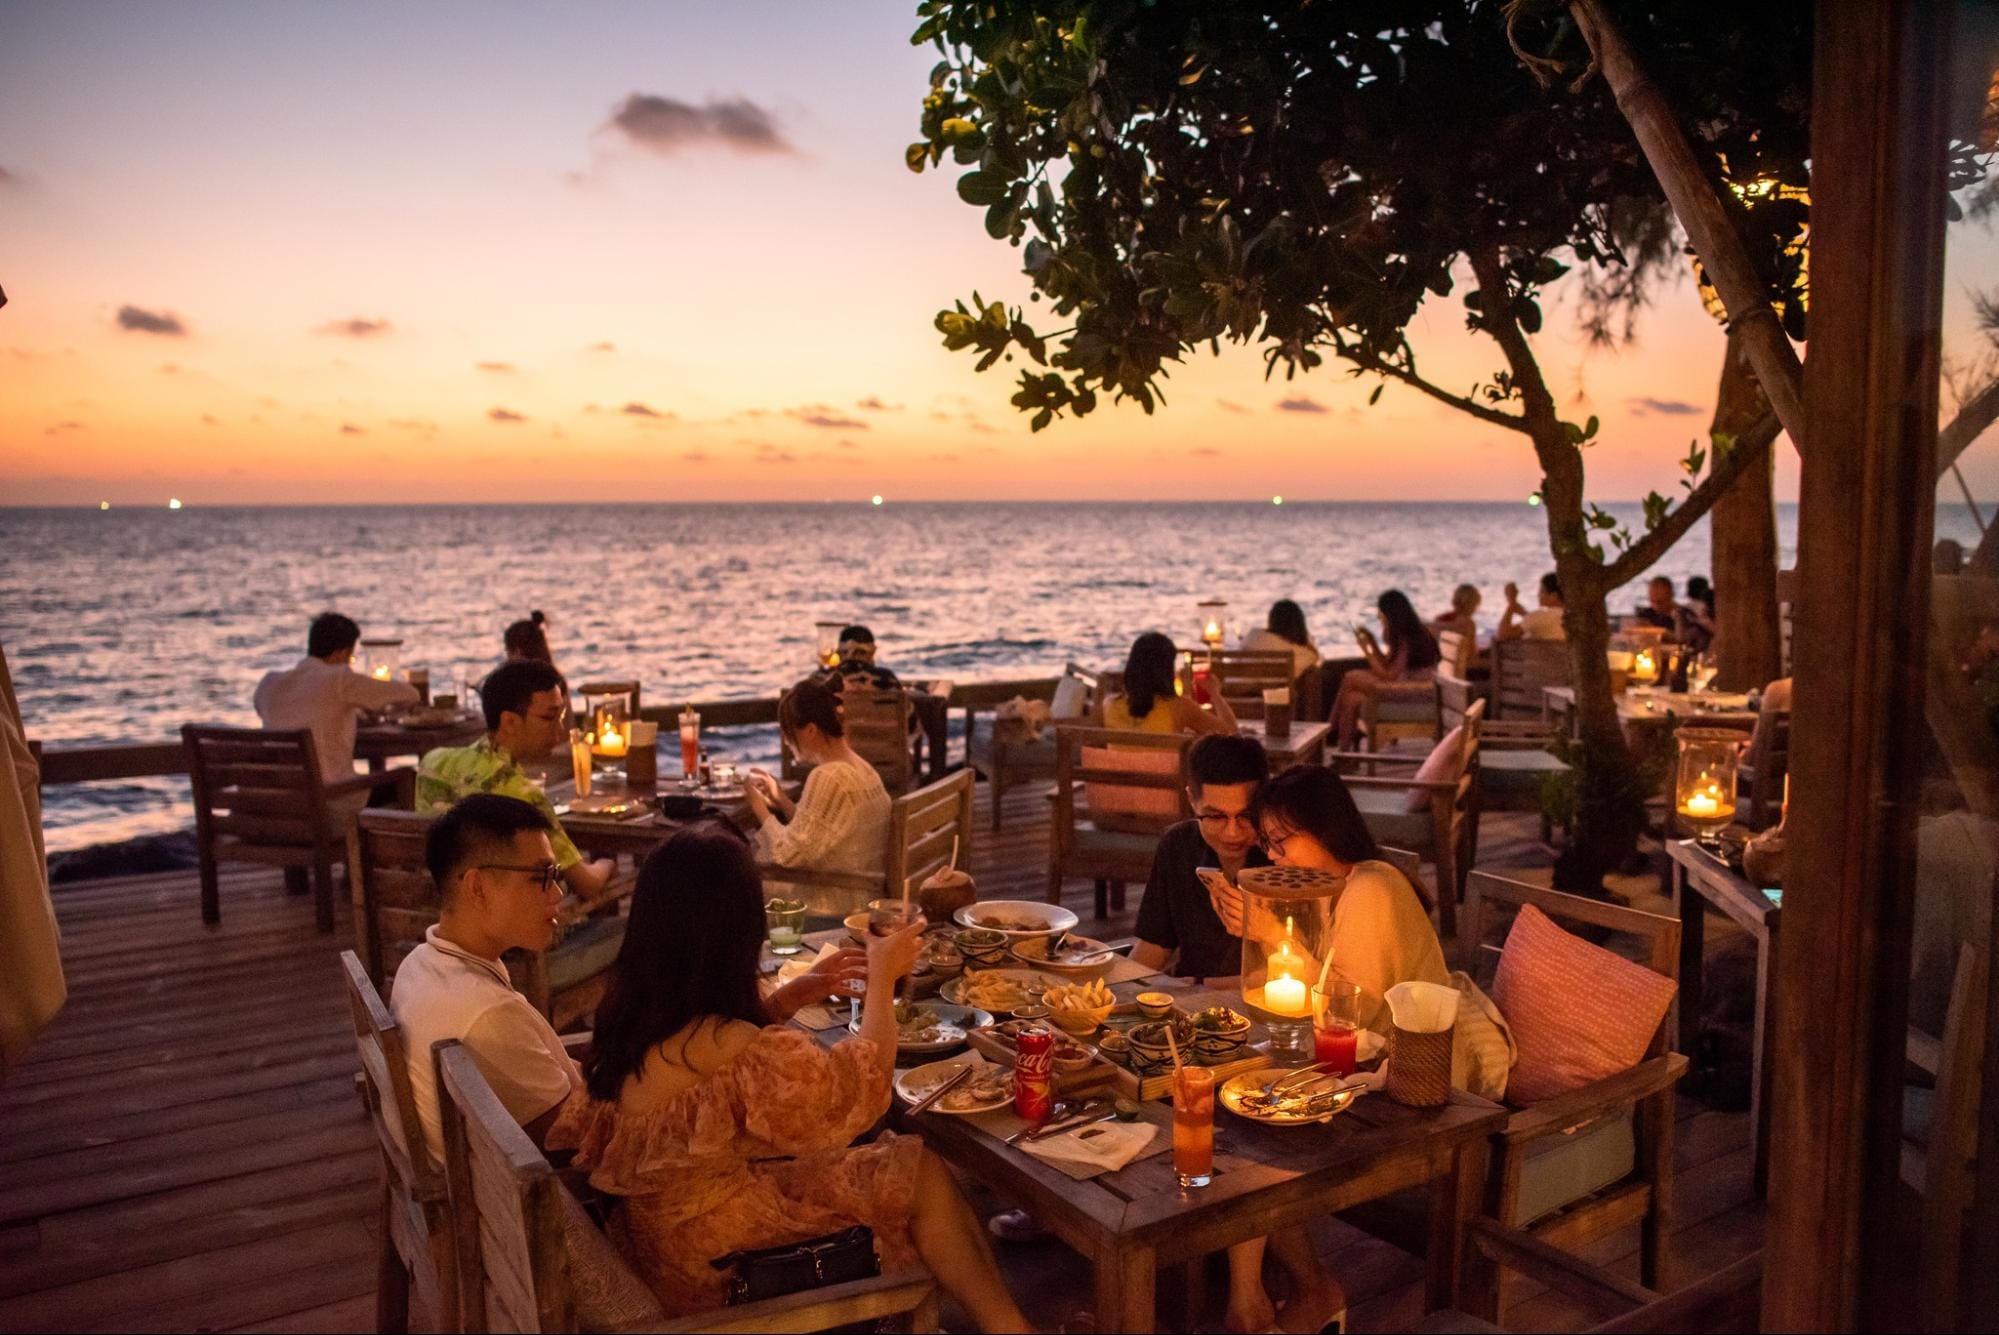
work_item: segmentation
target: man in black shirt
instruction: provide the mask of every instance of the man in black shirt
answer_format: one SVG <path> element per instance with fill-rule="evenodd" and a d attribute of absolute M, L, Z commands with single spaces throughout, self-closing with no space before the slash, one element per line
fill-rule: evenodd
<path fill-rule="evenodd" d="M 1174 825 L 1160 840 L 1138 915 L 1133 961 L 1159 971 L 1196 979 L 1233 980 L 1240 972 L 1241 939 L 1224 925 L 1198 872 L 1204 868 L 1217 869 L 1233 883 L 1244 866 L 1268 866 L 1249 812 L 1257 791 L 1269 775 L 1267 754 L 1255 738 L 1211 734 L 1196 742 L 1189 753 L 1190 795 L 1196 818 Z"/>

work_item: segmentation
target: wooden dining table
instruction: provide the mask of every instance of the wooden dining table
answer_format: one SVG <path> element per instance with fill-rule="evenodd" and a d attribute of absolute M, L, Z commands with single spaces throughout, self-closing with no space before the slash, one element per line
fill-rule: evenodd
<path fill-rule="evenodd" d="M 1264 747 L 1273 774 L 1298 764 L 1322 764 L 1332 726 L 1328 721 L 1294 720 L 1283 735 L 1274 735 L 1268 732 L 1262 720 L 1240 720 L 1237 728 L 1242 735 L 1254 738 Z"/>
<path fill-rule="evenodd" d="M 1659 728 L 1672 723 L 1753 731 L 1759 712 L 1745 708 L 1716 708 L 1702 704 L 1699 696 L 1683 693 L 1626 690 L 1615 697 L 1618 716 L 1628 735 L 1636 729 Z M 1576 693 L 1572 686 L 1556 685 L 1542 688 L 1548 714 L 1560 720 L 1570 720 L 1576 711 Z"/>
<path fill-rule="evenodd" d="M 910 1118 L 898 1106 L 889 1116 L 897 1128 L 920 1136 L 943 1160 L 1033 1213 L 1038 1222 L 1093 1264 L 1097 1330 L 1139 1332 L 1160 1329 L 1154 1293 L 1161 1270 L 1186 1265 L 1235 1244 L 1417 1187 L 1428 1192 L 1426 1309 L 1465 1309 L 1491 1280 L 1488 1266 L 1466 1242 L 1466 1227 L 1482 1210 L 1488 1166 L 1488 1139 L 1508 1115 L 1502 1106 L 1455 1090 L 1447 1104 L 1431 1109 L 1406 1108 L 1378 1092 L 1365 1095 L 1328 1123 L 1296 1127 L 1261 1125 L 1228 1113 L 1217 1100 L 1212 1181 L 1204 1188 L 1182 1188 L 1176 1178 L 1171 1151 L 1144 1154 L 1120 1170 L 1081 1181 L 1007 1143 L 977 1119 L 929 1111 Z M 1111 984 L 1113 993 L 1126 1000 L 1141 990 L 1170 990 L 1183 1009 L 1242 1004 L 1241 996 L 1151 974 Z M 1165 1099 L 1141 1103 L 1139 1115 L 1171 1142 L 1172 1109 Z M 817 1036 L 828 1045 L 848 1035 L 838 1027 Z"/>
<path fill-rule="evenodd" d="M 478 713 L 460 712 L 455 720 L 443 726 L 431 728 L 413 728 L 393 719 L 361 722 L 356 728 L 355 757 L 367 761 L 371 772 L 380 773 L 391 759 L 418 757 L 435 748 L 468 745 L 486 732 L 485 720 Z"/>

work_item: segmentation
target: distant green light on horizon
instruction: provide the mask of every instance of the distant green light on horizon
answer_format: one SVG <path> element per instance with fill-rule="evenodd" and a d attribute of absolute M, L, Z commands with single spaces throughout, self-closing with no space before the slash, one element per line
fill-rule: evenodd
<path fill-rule="evenodd" d="M 1539 507 L 1542 502 L 1541 494 L 1537 492 L 1529 495 L 1527 502 L 1530 507 Z"/>

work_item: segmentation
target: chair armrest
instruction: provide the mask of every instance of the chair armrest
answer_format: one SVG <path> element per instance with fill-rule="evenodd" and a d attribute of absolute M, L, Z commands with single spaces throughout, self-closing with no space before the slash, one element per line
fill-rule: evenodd
<path fill-rule="evenodd" d="M 1683 1054 L 1669 1053 L 1647 1060 L 1623 1072 L 1531 1106 L 1513 1115 L 1498 1135 L 1511 1148 L 1562 1132 L 1673 1088 L 1685 1070 L 1689 1060 Z"/>
<path fill-rule="evenodd" d="M 885 874 L 858 874 L 811 868 L 791 867 L 773 863 L 758 863 L 758 870 L 766 881 L 775 880 L 798 884 L 806 884 L 871 893 L 881 892 L 886 886 Z"/>
<path fill-rule="evenodd" d="M 931 1301 L 936 1287 L 928 1273 L 914 1274 L 905 1272 L 807 1290 L 759 1302 L 716 1309 L 677 1321 L 647 1324 L 626 1328 L 668 1332 L 716 1332 L 720 1335 L 760 1335 L 764 1332 L 785 1330 L 832 1329 L 908 1312 Z"/>
<path fill-rule="evenodd" d="M 1343 776 L 1341 781 L 1349 788 L 1363 788 L 1408 791 L 1423 791 L 1432 793 L 1455 794 L 1460 787 L 1461 779 L 1437 780 L 1402 779 L 1377 776 Z"/>
<path fill-rule="evenodd" d="M 370 791 L 386 784 L 395 784 L 403 809 L 413 808 L 415 804 L 415 784 L 417 772 L 415 767 L 404 765 L 366 774 L 360 774 L 324 785 L 324 792 L 329 797 L 345 795 L 355 792 Z"/>
<path fill-rule="evenodd" d="M 1478 1218 L 1469 1223 L 1469 1241 L 1490 1260 L 1567 1296 L 1600 1318 L 1621 1315 L 1655 1302 L 1662 1295 L 1614 1273 L 1591 1264 L 1524 1231 L 1504 1226 L 1489 1218 Z"/>
<path fill-rule="evenodd" d="M 1415 755 L 1377 752 L 1329 750 L 1323 754 L 1326 761 L 1345 760 L 1361 761 L 1384 766 L 1405 766 L 1413 769 L 1420 766 L 1426 757 Z"/>

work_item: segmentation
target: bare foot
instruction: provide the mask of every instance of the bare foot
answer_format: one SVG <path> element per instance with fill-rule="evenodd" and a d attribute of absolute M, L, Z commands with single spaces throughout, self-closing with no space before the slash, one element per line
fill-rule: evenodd
<path fill-rule="evenodd" d="M 1299 1335 L 1314 1335 L 1331 1319 L 1342 1312 L 1346 1306 L 1346 1294 L 1336 1283 L 1297 1292 L 1286 1305 L 1278 1324 L 1282 1330 Z"/>
<path fill-rule="evenodd" d="M 1232 1303 L 1225 1316 L 1225 1328 L 1234 1335 L 1253 1335 L 1270 1330 L 1277 1323 L 1277 1312 L 1266 1296 L 1258 1294 L 1254 1305 L 1240 1307 Z"/>

